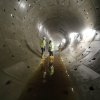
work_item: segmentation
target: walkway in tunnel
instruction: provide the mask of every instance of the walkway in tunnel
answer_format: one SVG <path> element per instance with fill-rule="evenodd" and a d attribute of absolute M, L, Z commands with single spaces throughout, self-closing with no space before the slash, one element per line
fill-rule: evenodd
<path fill-rule="evenodd" d="M 59 56 L 57 55 L 55 55 L 54 65 L 55 69 L 55 72 L 51 77 L 48 73 L 49 62 L 49 58 L 46 58 L 44 61 L 44 67 L 46 67 L 47 74 L 45 79 L 43 76 L 43 72 L 44 70 L 43 65 L 40 66 L 34 74 L 34 75 L 30 80 L 23 90 L 23 91 L 19 99 L 17 100 L 76 100 L 76 97 L 74 91 L 72 90 L 72 86 L 70 82 L 69 78 L 66 72 L 63 62 Z"/>

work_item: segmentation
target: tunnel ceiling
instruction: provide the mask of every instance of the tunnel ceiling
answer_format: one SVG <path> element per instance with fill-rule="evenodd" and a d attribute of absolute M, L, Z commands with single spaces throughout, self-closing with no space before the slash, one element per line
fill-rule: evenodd
<path fill-rule="evenodd" d="M 39 30 L 40 38 L 44 36 L 44 32 L 45 34 L 50 33 L 48 34 L 61 33 L 67 40 L 68 38 L 69 33 L 74 32 L 76 32 L 81 33 L 83 29 L 89 27 L 89 28 L 93 28 L 99 24 L 99 22 L 97 20 L 99 16 L 98 13 L 99 8 L 98 5 L 98 1 L 90 0 L 52 0 L 48 0 L 44 2 L 41 2 L 41 0 L 39 0 L 31 3 L 31 5 L 30 9 L 26 15 L 24 16 L 26 17 L 25 22 L 28 26 L 34 27 Z M 28 6 L 29 2 L 28 4 L 29 1 L 26 1 L 25 2 Z M 40 31 L 39 28 L 39 27 L 41 27 Z M 27 8 L 23 9 L 24 10 Z"/>

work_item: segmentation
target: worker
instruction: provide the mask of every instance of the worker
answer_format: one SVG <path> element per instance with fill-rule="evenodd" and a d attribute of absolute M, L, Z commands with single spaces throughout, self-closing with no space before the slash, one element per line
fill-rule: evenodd
<path fill-rule="evenodd" d="M 58 47 L 59 55 L 60 56 L 61 56 L 62 46 L 61 42 Z"/>
<path fill-rule="evenodd" d="M 42 56 L 42 58 L 44 58 L 44 54 L 46 45 L 46 37 L 43 37 L 43 41 L 42 39 L 40 45 L 41 46 Z"/>
<path fill-rule="evenodd" d="M 49 44 L 49 57 L 50 55 L 49 63 L 49 67 L 50 75 L 51 77 L 54 73 L 54 65 L 53 67 L 54 58 L 53 54 L 54 48 L 54 44 L 50 39 Z"/>
<path fill-rule="evenodd" d="M 54 46 L 54 44 L 50 39 L 49 44 L 49 56 L 53 56 Z"/>

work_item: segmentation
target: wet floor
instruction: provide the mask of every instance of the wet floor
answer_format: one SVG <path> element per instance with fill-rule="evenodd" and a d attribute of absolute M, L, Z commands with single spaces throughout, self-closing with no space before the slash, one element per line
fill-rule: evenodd
<path fill-rule="evenodd" d="M 64 65 L 60 57 L 56 56 L 55 55 L 55 59 L 53 65 L 55 69 L 54 73 L 51 77 L 49 74 L 49 58 L 46 58 L 44 62 L 44 67 L 42 64 L 39 68 L 34 74 L 34 75 L 28 83 L 24 89 L 19 99 L 17 100 L 77 100 L 73 90 L 72 87 L 71 82 L 70 84 L 69 78 L 64 67 Z M 46 73 L 47 71 L 45 78 L 43 74 L 44 70 L 46 70 Z"/>

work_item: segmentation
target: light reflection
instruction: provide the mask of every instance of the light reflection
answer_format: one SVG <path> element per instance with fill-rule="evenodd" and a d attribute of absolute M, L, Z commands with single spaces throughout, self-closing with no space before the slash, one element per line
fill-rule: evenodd
<path fill-rule="evenodd" d="M 38 25 L 38 30 L 41 31 L 43 26 L 42 25 L 40 22 Z"/>
<path fill-rule="evenodd" d="M 13 16 L 11 13 L 11 18 Z"/>
<path fill-rule="evenodd" d="M 84 36 L 85 35 L 90 35 L 96 32 L 94 31 L 96 30 L 88 29 L 90 28 L 86 29 L 82 32 Z"/>
<path fill-rule="evenodd" d="M 75 91 L 73 90 L 75 89 L 71 88 L 73 92 Z"/>
<path fill-rule="evenodd" d="M 71 32 L 69 36 L 70 40 L 70 43 L 73 43 L 76 38 L 77 40 L 78 33 L 74 32 L 72 34 Z"/>
<path fill-rule="evenodd" d="M 31 7 L 30 3 L 29 6 L 30 7 Z"/>
<path fill-rule="evenodd" d="M 65 43 L 66 41 L 66 39 L 63 39 L 62 42 Z"/>
<path fill-rule="evenodd" d="M 25 3 L 21 2 L 23 3 L 20 3 L 20 7 L 23 8 L 25 8 Z"/>
<path fill-rule="evenodd" d="M 86 41 L 84 42 L 91 40 L 94 36 L 96 32 L 97 31 L 89 28 L 88 28 L 84 30 L 83 31 L 82 33 L 83 37 L 83 41 Z"/>

